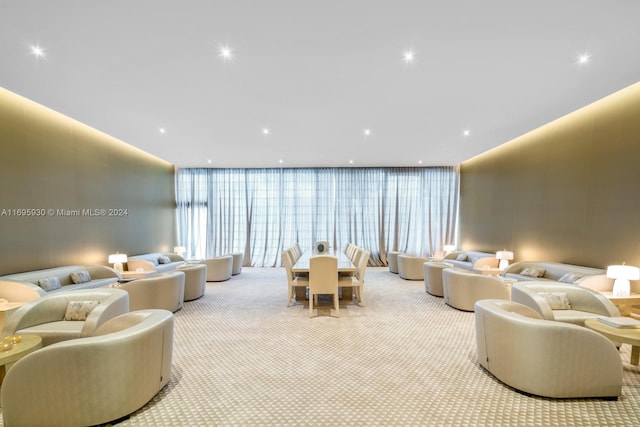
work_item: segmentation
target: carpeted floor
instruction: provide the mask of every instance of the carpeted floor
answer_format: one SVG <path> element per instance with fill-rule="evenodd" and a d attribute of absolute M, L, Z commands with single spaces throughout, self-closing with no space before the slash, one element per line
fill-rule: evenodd
<path fill-rule="evenodd" d="M 629 364 L 630 347 L 624 344 L 621 350 L 624 369 L 622 396 L 616 401 L 592 399 L 558 400 L 527 396 L 503 385 L 476 364 L 474 314 L 447 307 L 442 299 L 426 294 L 423 281 L 406 281 L 382 268 L 368 268 L 365 289 L 366 307 L 341 304 L 339 318 L 331 317 L 328 299 L 316 318 L 308 319 L 308 306 L 286 307 L 286 283 L 284 269 L 244 268 L 240 275 L 221 283 L 208 283 L 205 297 L 187 304 L 176 315 L 172 377 L 169 383 L 149 404 L 116 425 L 121 426 L 442 426 L 450 425 L 547 426 L 635 426 L 640 425 L 640 369 Z"/>

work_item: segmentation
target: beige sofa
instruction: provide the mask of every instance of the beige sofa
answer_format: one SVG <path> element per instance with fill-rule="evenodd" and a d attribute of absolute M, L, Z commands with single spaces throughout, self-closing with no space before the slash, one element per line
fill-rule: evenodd
<path fill-rule="evenodd" d="M 2 337 L 17 334 L 22 335 L 31 334 L 41 336 L 43 346 L 66 340 L 90 336 L 105 322 L 119 315 L 129 312 L 129 295 L 123 290 L 108 288 L 99 288 L 58 292 L 30 301 L 16 310 L 6 321 L 2 331 Z M 70 302 L 80 302 L 83 301 L 98 301 L 97 306 L 90 311 L 84 320 L 64 320 L 67 313 Z"/>
<path fill-rule="evenodd" d="M 475 251 L 453 251 L 444 256 L 444 261 L 451 264 L 458 268 L 467 270 L 480 269 L 484 267 L 493 268 L 498 268 L 499 260 L 495 257 L 495 253 L 490 253 Z"/>
<path fill-rule="evenodd" d="M 456 268 L 444 268 L 442 272 L 443 293 L 445 303 L 450 306 L 465 311 L 473 311 L 476 301 L 483 299 L 510 299 L 510 284 L 504 282 L 499 278 L 471 272 L 467 270 Z"/>
<path fill-rule="evenodd" d="M 185 288 L 185 273 L 181 271 L 171 271 L 173 272 L 160 273 L 147 278 L 134 280 L 119 284 L 117 287 L 128 292 L 131 311 L 147 309 L 164 309 L 173 312 L 183 309 Z"/>
<path fill-rule="evenodd" d="M 31 353 L 15 363 L 7 373 L 3 383 L 1 401 L 4 426 L 21 427 L 46 426 L 50 427 L 102 425 L 121 418 L 139 409 L 152 399 L 169 382 L 172 359 L 174 318 L 171 312 L 163 310 L 145 310 L 124 314 L 105 323 L 95 331 L 94 336 L 57 343 Z"/>
<path fill-rule="evenodd" d="M 21 298 L 16 301 L 31 301 L 35 295 L 42 296 L 56 292 L 83 289 L 89 289 L 107 286 L 118 281 L 122 277 L 110 267 L 98 265 L 70 265 L 18 273 L 7 275 L 0 277 L 0 283 L 8 282 L 0 286 L 4 289 L 13 286 L 11 298 Z M 89 280 L 85 281 L 87 277 L 83 277 L 83 272 L 87 272 Z M 0 297 L 13 301 L 14 300 L 0 295 Z M 59 282 L 59 287 L 54 283 Z"/>
<path fill-rule="evenodd" d="M 475 303 L 475 322 L 478 363 L 499 380 L 509 386 L 526 393 L 553 398 L 590 398 L 599 397 L 615 399 L 621 394 L 622 382 L 622 364 L 620 356 L 612 342 L 596 332 L 576 325 L 545 320 L 535 311 L 528 307 L 511 301 L 487 299 Z"/>
<path fill-rule="evenodd" d="M 153 271 L 158 272 L 167 272 L 175 270 L 178 266 L 182 265 L 186 262 L 183 257 L 174 253 L 147 253 L 149 254 L 144 254 L 129 256 L 127 262 L 127 270 L 133 272 L 141 270 L 145 272 Z"/>
<path fill-rule="evenodd" d="M 572 323 L 583 326 L 586 319 L 605 316 L 610 317 L 621 316 L 618 308 L 608 299 L 599 292 L 580 286 L 555 282 L 533 282 L 527 281 L 514 284 L 512 288 L 512 300 L 531 308 L 540 314 L 543 319 Z"/>
<path fill-rule="evenodd" d="M 511 264 L 502 273 L 503 277 L 512 278 L 518 281 L 542 281 L 571 283 L 592 288 L 596 288 L 609 285 L 612 286 L 613 280 L 606 277 L 606 270 L 602 269 L 554 262 L 530 261 L 522 261 Z M 542 274 L 537 276 L 536 272 Z"/>

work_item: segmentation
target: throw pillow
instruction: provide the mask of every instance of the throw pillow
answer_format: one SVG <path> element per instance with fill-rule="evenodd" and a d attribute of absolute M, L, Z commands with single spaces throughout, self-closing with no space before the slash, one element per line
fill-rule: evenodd
<path fill-rule="evenodd" d="M 545 272 L 545 269 L 543 269 L 535 267 L 527 267 L 520 272 L 521 275 L 531 277 L 539 278 L 543 276 Z"/>
<path fill-rule="evenodd" d="M 547 292 L 539 294 L 544 297 L 546 301 L 549 305 L 552 310 L 570 310 L 571 306 L 568 298 L 565 292 Z"/>
<path fill-rule="evenodd" d="M 70 276 L 72 283 L 76 284 L 85 283 L 91 281 L 91 277 L 88 271 L 86 270 L 82 270 L 82 271 L 71 273 Z"/>
<path fill-rule="evenodd" d="M 46 291 L 50 291 L 58 289 L 62 288 L 61 287 L 61 283 L 58 277 L 54 276 L 44 278 L 36 281 L 36 284 Z"/>
<path fill-rule="evenodd" d="M 171 263 L 171 259 L 167 256 L 160 256 L 158 259 L 158 263 L 161 264 L 167 264 Z"/>
<path fill-rule="evenodd" d="M 99 301 L 70 301 L 67 306 L 66 312 L 63 320 L 70 321 L 83 321 L 87 318 L 90 313 L 99 303 Z"/>
<path fill-rule="evenodd" d="M 571 273 L 566 273 L 559 279 L 558 280 L 559 282 L 568 283 L 574 283 L 582 277 L 582 276 L 577 274 Z"/>
<path fill-rule="evenodd" d="M 457 254 L 456 260 L 459 261 L 467 261 L 468 258 L 466 254 L 459 254 L 458 256 Z"/>

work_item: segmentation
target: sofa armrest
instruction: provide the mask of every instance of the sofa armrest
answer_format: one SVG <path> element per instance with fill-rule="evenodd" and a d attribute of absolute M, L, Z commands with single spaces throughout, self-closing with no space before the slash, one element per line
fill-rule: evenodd
<path fill-rule="evenodd" d="M 569 296 L 570 303 L 572 309 L 589 312 L 611 317 L 616 317 L 621 315 L 618 309 L 608 298 L 596 291 L 585 288 L 576 293 L 571 293 Z"/>
<path fill-rule="evenodd" d="M 499 263 L 498 259 L 494 257 L 484 257 L 479 259 L 474 263 L 472 268 L 475 269 L 482 269 L 483 267 L 492 268 L 497 268 Z"/>
<path fill-rule="evenodd" d="M 115 291 L 119 294 L 110 297 L 103 301 L 94 308 L 87 317 L 85 321 L 80 335 L 83 337 L 92 336 L 94 333 L 102 324 L 111 319 L 118 316 L 129 312 L 129 294 L 124 290 L 122 291 Z"/>
<path fill-rule="evenodd" d="M 587 288 L 600 292 L 605 291 L 612 291 L 613 287 L 614 280 L 607 277 L 605 273 L 601 275 L 592 275 L 584 276 L 575 282 L 575 284 Z"/>
<path fill-rule="evenodd" d="M 112 278 L 117 280 L 122 279 L 120 275 L 117 271 L 110 267 L 99 265 L 91 265 L 86 268 L 90 275 L 92 279 L 103 279 Z"/>
<path fill-rule="evenodd" d="M 127 262 L 128 271 L 137 271 L 139 268 L 146 272 L 151 271 L 156 271 L 156 266 L 149 261 L 143 259 L 139 259 L 129 258 Z"/>
<path fill-rule="evenodd" d="M 543 319 L 550 320 L 554 320 L 554 316 L 553 311 L 544 297 L 540 296 L 537 292 L 530 289 L 526 286 L 521 286 L 517 284 L 512 286 L 511 293 L 511 300 L 529 307 L 539 313 Z"/>
<path fill-rule="evenodd" d="M 46 294 L 46 293 L 43 289 L 36 285 L 28 282 L 22 282 L 7 280 L 0 280 L 0 298 L 3 298 L 11 302 L 25 302 L 37 299 Z"/>
<path fill-rule="evenodd" d="M 20 307 L 6 320 L 2 333 L 3 336 L 12 335 L 17 331 L 26 328 L 50 322 L 59 321 L 63 319 L 67 306 L 67 301 L 56 298 L 40 298 L 27 303 Z"/>

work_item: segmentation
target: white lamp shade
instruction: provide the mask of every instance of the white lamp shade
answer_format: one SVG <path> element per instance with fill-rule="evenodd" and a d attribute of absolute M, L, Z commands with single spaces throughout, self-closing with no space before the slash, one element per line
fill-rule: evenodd
<path fill-rule="evenodd" d="M 186 247 L 182 246 L 177 246 L 173 248 L 174 252 L 175 253 L 180 254 L 185 252 L 186 251 Z"/>
<path fill-rule="evenodd" d="M 122 254 L 116 253 L 118 254 L 113 254 L 109 255 L 108 260 L 108 262 L 113 264 L 118 263 L 123 263 L 127 262 L 127 256 L 126 254 Z"/>
<path fill-rule="evenodd" d="M 502 251 L 500 251 L 496 252 L 496 258 L 502 260 L 513 260 L 514 255 L 513 252 L 504 250 Z"/>
<path fill-rule="evenodd" d="M 640 268 L 634 266 L 626 265 L 613 265 L 608 267 L 607 272 L 607 277 L 615 279 L 636 280 L 640 280 Z"/>
<path fill-rule="evenodd" d="M 612 291 L 613 297 L 628 297 L 630 294 L 630 280 L 640 280 L 640 269 L 637 267 L 625 265 L 614 265 L 607 268 L 607 277 L 615 279 Z"/>

